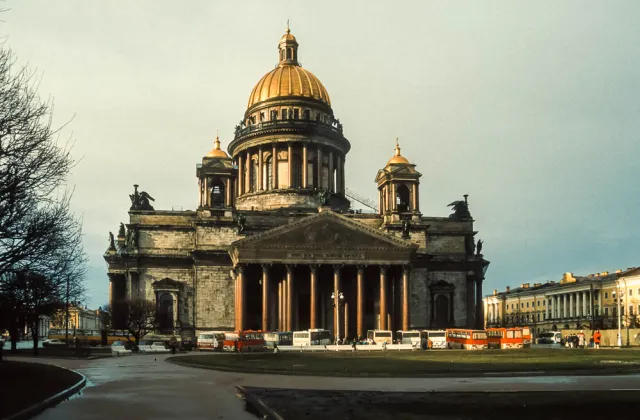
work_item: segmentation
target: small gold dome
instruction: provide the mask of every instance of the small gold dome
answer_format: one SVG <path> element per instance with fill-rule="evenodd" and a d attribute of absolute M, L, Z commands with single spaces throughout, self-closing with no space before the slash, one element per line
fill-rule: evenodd
<path fill-rule="evenodd" d="M 401 149 L 400 149 L 398 141 L 398 138 L 396 138 L 396 146 L 394 155 L 387 163 L 387 165 L 392 164 L 410 164 L 410 162 L 404 157 L 400 154 Z"/>
<path fill-rule="evenodd" d="M 251 92 L 247 108 L 250 108 L 256 104 L 270 99 L 290 97 L 303 97 L 317 100 L 331 106 L 330 98 L 326 89 L 316 76 L 309 71 L 302 68 L 298 62 L 298 58 L 297 49 L 298 45 L 296 39 L 288 29 L 279 42 L 279 64 L 275 69 L 269 72 L 260 79 Z"/>
<path fill-rule="evenodd" d="M 215 146 L 206 156 L 206 157 L 211 158 L 228 158 L 228 157 L 227 153 L 220 148 L 220 141 L 218 136 L 217 135 L 215 142 Z"/>

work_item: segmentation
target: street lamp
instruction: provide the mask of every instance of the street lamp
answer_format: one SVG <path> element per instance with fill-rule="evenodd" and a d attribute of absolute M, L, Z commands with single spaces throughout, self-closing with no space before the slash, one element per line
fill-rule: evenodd
<path fill-rule="evenodd" d="M 614 295 L 614 299 L 617 303 L 618 326 L 617 345 L 618 347 L 622 347 L 621 324 L 621 314 L 622 300 L 624 295 L 624 291 L 620 287 L 619 283 L 616 283 L 617 294 L 615 290 L 611 293 Z"/>
<path fill-rule="evenodd" d="M 344 303 L 344 297 L 343 293 L 338 291 L 339 292 L 332 292 L 331 297 L 333 304 L 334 308 L 338 308 L 336 314 L 337 318 L 336 327 L 336 345 L 340 337 L 340 308 Z"/>

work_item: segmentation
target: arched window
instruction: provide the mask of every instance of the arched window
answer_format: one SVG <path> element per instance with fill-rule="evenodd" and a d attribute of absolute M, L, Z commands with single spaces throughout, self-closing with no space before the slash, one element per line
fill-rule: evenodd
<path fill-rule="evenodd" d="M 410 203 L 410 195 L 409 188 L 404 184 L 397 187 L 396 192 L 396 206 L 398 212 L 407 212 L 411 210 Z"/>
<path fill-rule="evenodd" d="M 219 207 L 224 206 L 225 200 L 225 186 L 222 180 L 212 180 L 212 186 L 210 192 L 210 207 Z"/>
<path fill-rule="evenodd" d="M 252 159 L 251 162 L 251 172 L 250 176 L 251 178 L 250 180 L 251 192 L 256 192 L 258 189 L 258 163 L 257 159 Z"/>
<path fill-rule="evenodd" d="M 265 180 L 266 184 L 265 186 L 265 190 L 269 190 L 273 189 L 273 161 L 272 156 L 269 156 L 266 161 L 266 163 L 264 166 L 265 170 L 265 174 L 263 176 Z"/>

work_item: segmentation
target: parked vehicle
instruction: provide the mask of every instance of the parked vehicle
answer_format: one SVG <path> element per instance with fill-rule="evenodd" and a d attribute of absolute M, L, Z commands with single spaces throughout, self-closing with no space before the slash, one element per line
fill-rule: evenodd
<path fill-rule="evenodd" d="M 559 331 L 551 331 L 549 332 L 544 332 L 539 334 L 538 343 L 539 344 L 561 344 L 562 342 L 562 333 Z"/>
<path fill-rule="evenodd" d="M 488 347 L 487 332 L 482 330 L 452 329 L 446 329 L 447 337 L 447 344 L 450 349 L 461 349 L 472 350 L 487 349 Z"/>
<path fill-rule="evenodd" d="M 367 330 L 367 341 L 374 343 L 379 344 L 385 343 L 390 344 L 392 343 L 392 331 L 384 330 Z"/>
<path fill-rule="evenodd" d="M 273 349 L 277 344 L 278 346 L 285 345 L 293 345 L 293 332 L 264 332 L 265 347 L 268 349 Z"/>
<path fill-rule="evenodd" d="M 222 351 L 223 347 L 224 337 L 225 332 L 221 331 L 210 331 L 206 332 L 202 332 L 198 335 L 197 342 L 197 347 L 196 347 L 198 351 Z"/>
<path fill-rule="evenodd" d="M 225 334 L 223 346 L 223 351 L 246 352 L 253 352 L 264 351 L 264 339 L 262 331 L 249 331 L 231 332 L 226 332 Z"/>
<path fill-rule="evenodd" d="M 529 327 L 525 326 L 526 327 L 521 327 L 522 331 L 523 341 L 523 347 L 526 348 L 530 348 L 532 343 L 532 337 L 531 330 Z"/>
<path fill-rule="evenodd" d="M 332 340 L 331 333 L 329 330 L 319 329 L 309 329 L 309 330 L 293 332 L 293 339 L 292 341 L 294 346 L 326 345 L 331 344 Z"/>
<path fill-rule="evenodd" d="M 397 344 L 411 344 L 417 347 L 422 347 L 422 343 L 421 332 L 417 330 L 413 330 L 409 331 L 397 331 L 396 334 Z"/>
<path fill-rule="evenodd" d="M 447 335 L 445 330 L 421 330 L 422 344 L 423 346 L 430 349 L 447 349 Z"/>
<path fill-rule="evenodd" d="M 42 343 L 43 348 L 44 347 L 65 347 L 66 345 L 65 341 L 64 340 L 56 339 L 45 339 Z"/>
<path fill-rule="evenodd" d="M 524 339 L 523 336 L 523 328 L 491 328 L 486 330 L 487 334 L 488 348 L 502 349 L 523 348 Z"/>
<path fill-rule="evenodd" d="M 128 342 L 119 341 L 115 341 L 111 346 L 111 350 L 112 356 L 117 356 L 131 354 L 132 350 L 132 343 Z"/>

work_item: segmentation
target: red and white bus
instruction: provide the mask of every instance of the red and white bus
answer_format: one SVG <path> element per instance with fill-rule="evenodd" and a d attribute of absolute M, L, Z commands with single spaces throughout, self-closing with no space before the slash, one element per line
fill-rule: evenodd
<path fill-rule="evenodd" d="M 532 343 L 532 339 L 531 330 L 529 327 L 525 326 L 526 327 L 521 327 L 522 331 L 523 341 L 523 347 L 526 348 L 530 348 Z"/>
<path fill-rule="evenodd" d="M 241 352 L 257 352 L 265 350 L 265 341 L 262 331 L 255 331 L 247 330 L 249 331 L 231 332 L 226 332 L 224 338 L 223 347 L 223 351 Z"/>
<path fill-rule="evenodd" d="M 447 329 L 447 344 L 449 349 L 463 349 L 470 350 L 487 349 L 488 345 L 487 336 L 487 332 L 482 330 L 452 329 Z"/>
<path fill-rule="evenodd" d="M 487 334 L 488 348 L 502 349 L 523 348 L 523 328 L 492 328 L 486 330 Z"/>

